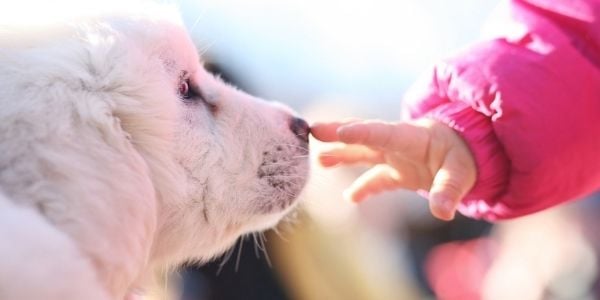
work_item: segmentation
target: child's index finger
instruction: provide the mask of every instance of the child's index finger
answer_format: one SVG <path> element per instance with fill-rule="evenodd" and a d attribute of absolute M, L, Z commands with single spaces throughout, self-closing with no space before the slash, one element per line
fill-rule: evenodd
<path fill-rule="evenodd" d="M 411 147 L 421 146 L 423 141 L 426 137 L 422 129 L 413 126 L 409 124 L 397 123 L 391 123 L 379 121 L 366 121 L 368 122 L 357 123 L 340 126 L 337 132 L 339 141 L 351 144 L 359 144 L 379 149 L 386 149 L 399 151 L 403 151 Z"/>
<path fill-rule="evenodd" d="M 314 123 L 311 127 L 311 134 L 318 140 L 325 142 L 335 142 L 340 141 L 337 133 L 337 129 L 342 126 L 350 124 L 358 120 L 354 119 L 352 120 L 339 121 L 331 122 L 318 122 Z"/>

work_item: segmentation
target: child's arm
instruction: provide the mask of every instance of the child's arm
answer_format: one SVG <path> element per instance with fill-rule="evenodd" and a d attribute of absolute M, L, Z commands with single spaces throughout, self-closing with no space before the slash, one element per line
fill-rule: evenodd
<path fill-rule="evenodd" d="M 506 36 L 475 46 L 455 59 L 437 66 L 423 85 L 417 86 L 407 97 L 409 118 L 433 118 L 454 127 L 467 142 L 475 157 L 478 173 L 476 185 L 463 200 L 460 211 L 466 215 L 490 219 L 510 218 L 535 212 L 566 201 L 581 197 L 597 189 L 600 183 L 600 1 L 545 0 L 511 1 L 513 26 L 506 22 L 506 28 L 516 28 L 517 32 L 507 32 Z"/>
<path fill-rule="evenodd" d="M 407 120 L 431 119 L 449 126 L 463 138 L 474 159 L 477 172 L 474 186 L 463 198 L 459 208 L 464 215 L 491 220 L 510 218 L 532 213 L 566 201 L 578 198 L 597 190 L 600 184 L 600 0 L 514 0 L 510 2 L 512 16 L 504 23 L 506 31 L 500 37 L 475 46 L 455 58 L 438 65 L 408 93 L 405 100 Z"/>

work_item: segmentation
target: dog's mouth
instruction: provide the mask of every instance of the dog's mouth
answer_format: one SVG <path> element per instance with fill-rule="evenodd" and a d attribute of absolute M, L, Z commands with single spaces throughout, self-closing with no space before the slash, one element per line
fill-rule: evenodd
<path fill-rule="evenodd" d="M 282 211 L 293 205 L 300 194 L 307 180 L 308 174 L 308 154 L 309 152 L 308 143 L 300 143 L 277 144 L 268 151 L 263 152 L 263 160 L 257 171 L 257 175 L 265 192 L 260 207 L 260 213 L 270 213 Z"/>

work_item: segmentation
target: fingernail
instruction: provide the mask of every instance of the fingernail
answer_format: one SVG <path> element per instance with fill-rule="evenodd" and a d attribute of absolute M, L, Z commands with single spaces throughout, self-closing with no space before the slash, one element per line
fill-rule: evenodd
<path fill-rule="evenodd" d="M 325 167 L 329 167 L 337 165 L 338 161 L 334 158 L 329 156 L 320 156 L 319 159 L 320 164 Z"/>
<path fill-rule="evenodd" d="M 432 203 L 439 211 L 439 212 L 444 214 L 444 219 L 446 219 L 450 220 L 454 218 L 455 212 L 455 206 L 454 202 L 450 199 L 449 198 L 436 196 L 431 199 Z"/>
<path fill-rule="evenodd" d="M 441 208 L 446 211 L 452 211 L 454 207 L 453 208 L 454 204 L 453 203 L 450 199 L 444 198 L 438 200 L 438 203 Z"/>

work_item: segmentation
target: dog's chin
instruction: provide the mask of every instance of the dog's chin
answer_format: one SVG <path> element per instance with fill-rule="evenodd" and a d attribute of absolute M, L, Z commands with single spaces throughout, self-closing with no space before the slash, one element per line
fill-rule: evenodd
<path fill-rule="evenodd" d="M 260 204 L 256 208 L 256 213 L 260 215 L 275 214 L 287 211 L 298 202 L 298 198 L 307 180 L 309 167 L 307 158 L 308 152 L 308 145 L 291 143 L 283 144 L 274 143 L 273 148 L 263 153 L 263 160 L 257 171 L 257 175 L 262 187 L 262 192 L 256 202 Z"/>
<path fill-rule="evenodd" d="M 274 228 L 296 207 L 297 201 L 292 201 L 292 204 L 286 208 L 279 211 L 273 211 L 267 214 L 257 215 L 250 221 L 245 225 L 241 234 L 242 235 L 248 234 L 254 232 L 262 232 Z"/>
<path fill-rule="evenodd" d="M 278 182 L 274 185 L 276 186 L 270 188 L 272 192 L 270 196 L 260 200 L 261 205 L 257 209 L 257 214 L 262 215 L 276 214 L 286 212 L 292 209 L 297 204 L 300 194 L 306 180 L 298 178 L 297 180 L 291 181 L 290 180 Z"/>
<path fill-rule="evenodd" d="M 265 180 L 265 194 L 255 202 L 260 203 L 256 208 L 256 213 L 259 215 L 277 214 L 291 210 L 297 203 L 300 195 L 307 179 L 306 168 L 302 168 L 305 170 L 297 172 L 293 175 L 265 175 L 263 179 Z"/>

